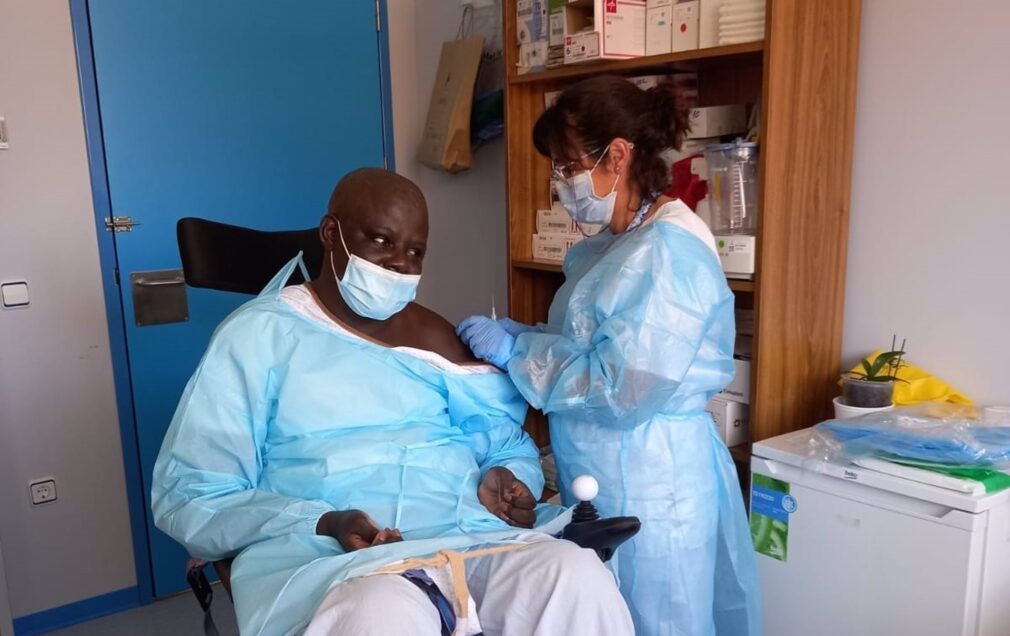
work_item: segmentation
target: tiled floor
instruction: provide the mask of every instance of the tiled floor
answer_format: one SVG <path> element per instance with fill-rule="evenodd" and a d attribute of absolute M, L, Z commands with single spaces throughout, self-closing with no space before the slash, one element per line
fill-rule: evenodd
<path fill-rule="evenodd" d="M 150 605 L 130 610 L 50 633 L 50 636 L 201 636 L 203 632 L 203 614 L 194 596 L 188 592 L 154 602 Z M 231 602 L 220 586 L 215 585 L 215 594 L 212 611 L 221 636 L 236 636 L 238 632 Z"/>

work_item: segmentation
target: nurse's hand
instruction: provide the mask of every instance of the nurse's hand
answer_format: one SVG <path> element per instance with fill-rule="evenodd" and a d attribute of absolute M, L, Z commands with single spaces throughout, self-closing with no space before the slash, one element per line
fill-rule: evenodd
<path fill-rule="evenodd" d="M 478 489 L 478 499 L 490 512 L 510 525 L 525 528 L 532 528 L 535 520 L 535 500 L 530 490 L 524 483 L 517 479 L 511 471 L 503 467 L 494 467 L 487 472 Z"/>
<path fill-rule="evenodd" d="M 513 350 L 515 343 L 515 337 L 511 334 L 496 321 L 484 316 L 471 316 L 460 322 L 456 330 L 457 335 L 472 351 L 477 358 L 487 361 L 502 369 L 506 367 L 507 363 L 513 356 Z"/>
<path fill-rule="evenodd" d="M 351 552 L 356 550 L 383 544 L 402 541 L 400 531 L 396 529 L 380 529 L 367 514 L 359 510 L 330 511 L 321 516 L 317 523 L 316 534 L 331 537 L 337 540 L 346 552 Z"/>
<path fill-rule="evenodd" d="M 516 337 L 524 333 L 538 331 L 540 330 L 536 327 L 524 323 L 518 322 L 506 317 L 497 320 L 498 324 L 509 334 L 514 337 Z"/>

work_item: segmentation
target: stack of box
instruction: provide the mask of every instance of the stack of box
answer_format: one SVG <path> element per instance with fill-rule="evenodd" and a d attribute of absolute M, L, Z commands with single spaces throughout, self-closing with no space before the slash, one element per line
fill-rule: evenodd
<path fill-rule="evenodd" d="M 548 54 L 548 0 L 517 0 L 516 7 L 516 36 L 519 49 L 519 60 L 517 66 L 517 71 L 519 75 L 534 71 L 544 70 Z"/>
<path fill-rule="evenodd" d="M 563 262 L 568 250 L 586 236 L 592 236 L 601 230 L 603 226 L 590 224 L 577 224 L 559 203 L 553 203 L 551 209 L 537 211 L 536 224 L 536 232 L 533 236 L 532 243 L 533 259 L 556 262 Z"/>
<path fill-rule="evenodd" d="M 648 0 L 647 5 L 646 32 L 646 55 L 654 55 L 699 49 L 699 17 L 700 11 L 699 0 Z"/>
<path fill-rule="evenodd" d="M 564 63 L 569 64 L 604 59 L 626 59 L 645 55 L 645 30 L 646 2 L 642 0 L 568 0 L 568 2 L 556 1 L 551 3 L 553 32 L 564 36 Z"/>
<path fill-rule="evenodd" d="M 749 442 L 749 415 L 751 372 L 751 343 L 753 335 L 753 310 L 738 309 L 736 313 L 737 329 L 737 339 L 734 360 L 735 373 L 733 381 L 723 391 L 712 398 L 707 409 L 712 416 L 719 436 L 727 446 L 735 446 Z"/>

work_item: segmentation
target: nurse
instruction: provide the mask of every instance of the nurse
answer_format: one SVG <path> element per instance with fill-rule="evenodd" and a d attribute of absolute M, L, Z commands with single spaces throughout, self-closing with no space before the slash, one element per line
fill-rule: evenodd
<path fill-rule="evenodd" d="M 616 570 L 639 635 L 752 635 L 760 633 L 756 569 L 745 511 L 734 466 L 705 409 L 710 398 L 729 383 L 733 375 L 734 299 L 720 266 L 712 233 L 684 203 L 662 195 L 671 175 L 661 155 L 666 149 L 679 147 L 688 130 L 672 86 L 643 91 L 620 77 L 598 76 L 568 87 L 536 123 L 532 134 L 537 150 L 553 162 L 552 182 L 565 209 L 578 223 L 607 225 L 603 231 L 573 246 L 564 263 L 565 282 L 551 303 L 547 324 L 537 327 L 476 316 L 462 320 L 456 331 L 478 357 L 506 370 L 524 398 L 547 414 L 565 504 L 575 503 L 567 485 L 580 473 L 596 475 L 601 489 L 595 503 L 603 515 L 638 515 L 643 530 L 618 551 Z"/>

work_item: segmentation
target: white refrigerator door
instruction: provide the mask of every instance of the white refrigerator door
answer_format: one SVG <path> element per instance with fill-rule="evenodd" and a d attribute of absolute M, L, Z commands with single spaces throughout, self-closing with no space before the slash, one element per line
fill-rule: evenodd
<path fill-rule="evenodd" d="M 915 511 L 915 500 L 908 500 L 908 508 L 894 508 L 890 496 L 874 502 L 872 489 L 755 458 L 754 471 L 788 481 L 797 507 L 789 517 L 786 562 L 758 554 L 765 632 L 769 636 L 967 636 L 975 633 L 985 525 L 977 515 L 956 511 L 940 513 L 930 505 Z"/>

